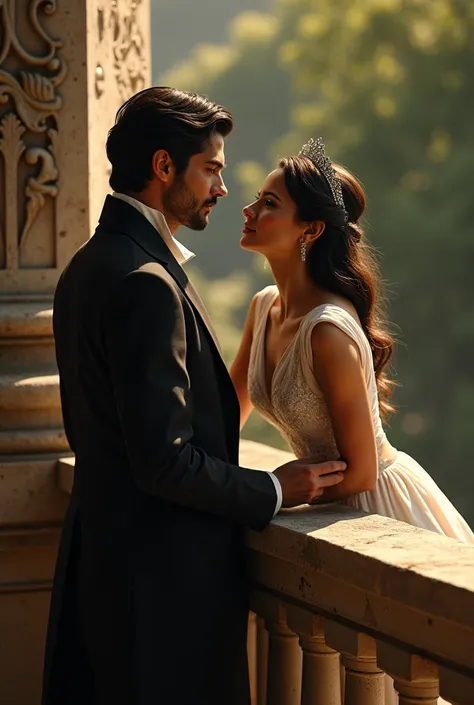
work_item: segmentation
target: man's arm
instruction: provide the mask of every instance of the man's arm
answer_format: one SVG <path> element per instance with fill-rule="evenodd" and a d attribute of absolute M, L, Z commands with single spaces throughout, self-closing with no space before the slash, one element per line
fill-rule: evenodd
<path fill-rule="evenodd" d="M 165 279 L 148 272 L 133 272 L 123 279 L 103 315 L 102 323 L 113 387 L 134 480 L 142 491 L 187 507 L 220 515 L 252 528 L 261 529 L 269 523 L 275 511 L 276 489 L 268 474 L 244 469 L 210 456 L 192 444 L 193 431 L 190 407 L 190 382 L 186 367 L 186 340 L 184 315 L 179 294 Z"/>

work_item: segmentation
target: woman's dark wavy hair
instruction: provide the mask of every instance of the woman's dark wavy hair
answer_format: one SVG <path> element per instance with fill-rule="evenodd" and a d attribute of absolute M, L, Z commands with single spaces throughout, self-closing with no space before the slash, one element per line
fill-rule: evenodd
<path fill-rule="evenodd" d="M 379 396 L 381 415 L 386 416 L 394 410 L 389 401 L 393 384 L 388 378 L 385 370 L 392 356 L 394 343 L 388 331 L 384 312 L 380 272 L 373 249 L 365 239 L 364 232 L 359 222 L 367 206 L 367 200 L 363 189 L 356 177 L 343 167 L 332 163 L 341 183 L 345 210 L 336 204 L 326 180 L 307 156 L 291 156 L 281 160 L 279 165 L 283 170 L 287 190 L 297 206 L 297 219 L 304 222 L 321 221 L 325 223 L 325 230 L 307 251 L 306 263 L 309 275 L 318 286 L 347 298 L 355 307 L 372 352 Z"/>
<path fill-rule="evenodd" d="M 112 169 L 109 182 L 112 189 L 119 192 L 139 192 L 145 188 L 152 176 L 152 157 L 155 152 L 162 149 L 167 151 L 175 164 L 178 175 L 186 170 L 191 156 L 205 150 L 205 144 L 216 132 L 225 137 L 230 133 L 233 127 L 233 120 L 228 110 L 201 95 L 166 87 L 152 87 L 135 94 L 121 106 L 116 115 L 115 123 L 109 132 L 106 147 L 107 156 L 112 165 Z"/>

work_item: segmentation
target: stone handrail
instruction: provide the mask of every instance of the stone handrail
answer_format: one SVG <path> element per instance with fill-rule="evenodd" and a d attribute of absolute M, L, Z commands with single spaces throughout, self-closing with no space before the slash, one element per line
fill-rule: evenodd
<path fill-rule="evenodd" d="M 282 511 L 263 533 L 247 532 L 248 564 L 252 587 L 250 605 L 258 617 L 248 640 L 254 657 L 252 673 L 255 703 L 259 705 L 341 705 L 380 705 L 396 702 L 393 686 L 384 675 L 384 671 L 394 678 L 401 705 L 436 705 L 438 692 L 449 702 L 465 705 L 474 704 L 474 547 L 391 519 L 334 504 L 320 507 L 304 507 Z M 241 462 L 270 470 L 290 458 L 288 454 L 245 441 Z M 341 684 L 339 661 L 345 668 L 345 686 Z"/>
<path fill-rule="evenodd" d="M 380 705 L 391 705 L 397 701 L 392 683 L 384 674 L 394 679 L 400 705 L 436 705 L 439 692 L 448 702 L 458 705 L 474 705 L 474 548 L 394 520 L 335 504 L 282 511 L 262 533 L 247 532 L 248 566 L 251 583 L 251 607 L 254 613 L 249 634 L 249 656 L 254 705 Z M 292 457 L 288 454 L 253 442 L 243 441 L 240 461 L 244 466 L 271 469 Z M 59 486 L 67 492 L 71 486 L 73 459 L 59 462 Z"/>

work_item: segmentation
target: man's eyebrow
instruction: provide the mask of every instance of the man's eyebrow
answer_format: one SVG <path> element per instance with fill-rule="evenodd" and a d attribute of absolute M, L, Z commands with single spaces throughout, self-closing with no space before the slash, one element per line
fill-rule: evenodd
<path fill-rule="evenodd" d="M 212 160 L 208 160 L 204 163 L 214 165 L 220 168 L 220 169 L 224 169 L 226 168 L 226 164 L 224 164 L 218 160 L 216 159 L 210 159 Z"/>
<path fill-rule="evenodd" d="M 279 201 L 281 201 L 281 198 L 275 193 L 270 191 L 266 191 L 261 195 L 267 196 L 271 196 L 275 198 Z"/>

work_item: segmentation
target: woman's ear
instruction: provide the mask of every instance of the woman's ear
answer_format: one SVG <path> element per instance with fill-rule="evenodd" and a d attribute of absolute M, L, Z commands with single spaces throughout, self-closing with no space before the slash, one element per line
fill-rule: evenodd
<path fill-rule="evenodd" d="M 311 244 L 321 236 L 325 229 L 325 223 L 322 221 L 315 221 L 310 223 L 304 233 L 304 235 L 307 241 L 307 244 Z"/>

